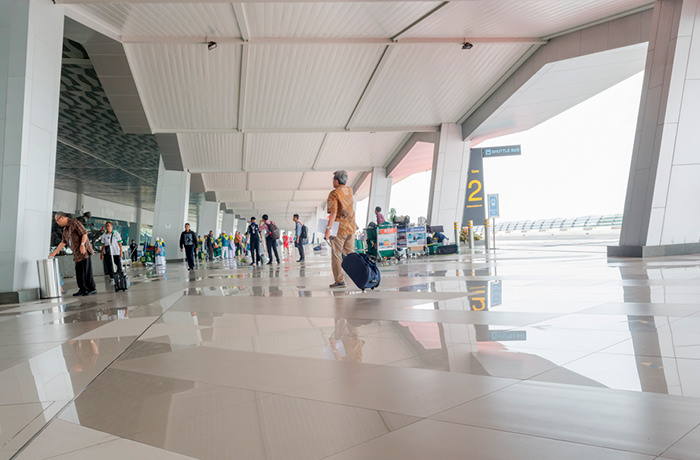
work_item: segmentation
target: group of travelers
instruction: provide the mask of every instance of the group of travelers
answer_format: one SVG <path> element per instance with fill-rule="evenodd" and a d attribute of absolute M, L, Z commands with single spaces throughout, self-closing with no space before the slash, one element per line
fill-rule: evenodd
<path fill-rule="evenodd" d="M 217 239 L 211 230 L 203 241 L 191 228 L 189 223 L 185 224 L 185 230 L 181 233 L 179 243 L 180 251 L 184 252 L 189 270 L 194 270 L 197 252 L 206 253 L 209 260 L 214 260 L 214 250 L 221 247 L 222 257 L 227 259 L 250 253 L 252 259 L 251 265 L 263 264 L 260 254 L 261 240 L 265 239 L 270 266 L 275 261 L 280 264 L 278 249 L 281 232 L 276 223 L 264 214 L 259 225 L 253 216 L 244 235 L 237 231 L 233 235 L 221 234 Z M 348 172 L 340 170 L 333 173 L 333 189 L 327 197 L 328 224 L 325 230 L 324 238 L 329 242 L 332 254 L 331 263 L 334 281 L 329 288 L 345 288 L 344 274 L 341 265 L 343 256 L 354 252 L 354 236 L 357 229 L 354 212 L 354 200 L 352 190 L 347 184 Z M 72 250 L 75 264 L 78 289 L 74 296 L 95 295 L 97 291 L 92 271 L 91 256 L 94 252 L 85 227 L 79 220 L 70 217 L 62 212 L 57 212 L 54 217 L 57 224 L 63 229 L 61 242 L 49 256 L 54 257 L 66 246 Z M 100 258 L 111 263 L 105 263 L 107 274 L 113 277 L 115 273 L 121 272 L 122 238 L 118 231 L 114 230 L 112 223 L 107 221 L 104 234 L 100 238 L 101 243 Z M 285 251 L 289 252 L 289 241 L 293 242 L 299 253 L 298 263 L 305 262 L 304 245 L 307 239 L 307 227 L 300 221 L 298 213 L 293 215 L 295 228 L 291 236 L 285 234 L 286 240 Z M 165 263 L 165 243 L 159 237 L 156 241 L 156 262 Z M 138 245 L 132 239 L 129 249 L 132 260 L 136 260 Z M 378 220 L 383 219 L 380 208 L 376 208 Z"/>

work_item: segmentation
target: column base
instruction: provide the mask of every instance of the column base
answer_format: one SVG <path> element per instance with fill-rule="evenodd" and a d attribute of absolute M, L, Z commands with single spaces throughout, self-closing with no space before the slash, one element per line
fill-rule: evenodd
<path fill-rule="evenodd" d="M 678 244 L 651 246 L 607 246 L 607 257 L 633 257 L 637 258 L 658 257 L 680 255 L 700 254 L 700 243 L 687 243 L 683 244 Z"/>
<path fill-rule="evenodd" d="M 39 291 L 38 287 L 33 289 L 27 289 L 18 291 L 8 292 L 4 292 L 0 293 L 0 305 L 10 304 L 33 301 L 40 299 Z"/>

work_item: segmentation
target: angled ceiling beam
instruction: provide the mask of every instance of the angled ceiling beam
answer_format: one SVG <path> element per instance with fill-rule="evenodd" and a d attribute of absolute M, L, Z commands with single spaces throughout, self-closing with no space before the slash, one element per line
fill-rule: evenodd
<path fill-rule="evenodd" d="M 122 43 L 154 43 L 177 44 L 193 44 L 198 43 L 204 45 L 210 40 L 220 43 L 248 43 L 252 45 L 261 44 L 357 44 L 380 45 L 427 44 L 449 44 L 460 45 L 467 41 L 476 44 L 484 43 L 495 44 L 545 44 L 546 41 L 536 37 L 421 37 L 397 39 L 382 37 L 280 37 L 257 37 L 246 40 L 241 37 L 221 36 L 149 36 L 124 35 L 119 38 Z"/>
<path fill-rule="evenodd" d="M 322 141 L 318 151 L 315 158 L 311 169 L 312 171 L 316 171 L 317 170 L 317 166 L 321 155 L 325 147 L 329 134 L 330 133 L 325 133 Z"/>
<path fill-rule="evenodd" d="M 243 133 L 306 133 L 361 132 L 439 132 L 439 126 L 431 125 L 429 126 L 407 126 L 375 127 L 371 126 L 350 128 L 346 129 L 342 127 L 334 128 L 313 127 L 309 128 L 267 128 L 253 129 L 249 128 L 244 130 Z M 182 128 L 162 128 L 156 127 L 152 129 L 153 133 L 238 133 L 242 131 L 234 129 Z"/>
<path fill-rule="evenodd" d="M 410 24 L 393 37 L 392 38 L 393 41 L 398 41 L 401 37 L 407 33 L 419 24 L 431 16 L 444 7 L 450 3 L 445 1 L 434 8 Z"/>
<path fill-rule="evenodd" d="M 413 133 L 405 139 L 405 140 L 395 151 L 385 165 L 386 175 L 389 176 L 395 169 L 415 145 L 418 142 L 437 143 L 439 140 L 439 135 L 436 133 Z"/>
<path fill-rule="evenodd" d="M 248 23 L 246 14 L 244 9 L 242 3 L 232 3 L 232 7 L 233 11 L 241 36 L 244 41 L 248 41 L 250 39 L 250 35 Z"/>
<path fill-rule="evenodd" d="M 378 80 L 378 76 L 386 66 L 389 57 L 394 47 L 390 45 L 387 45 L 384 50 L 366 84 L 355 106 L 352 111 L 348 120 L 345 126 L 345 130 L 348 131 L 352 122 L 366 100 L 366 96 L 375 85 Z"/>

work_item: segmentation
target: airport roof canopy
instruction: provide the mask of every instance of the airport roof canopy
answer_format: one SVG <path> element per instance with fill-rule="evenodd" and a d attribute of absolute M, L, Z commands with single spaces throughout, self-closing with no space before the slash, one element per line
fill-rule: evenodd
<path fill-rule="evenodd" d="M 437 131 L 443 122 L 461 123 L 533 53 L 552 38 L 595 24 L 649 9 L 653 4 L 647 0 L 509 0 L 338 2 L 195 2 L 56 0 L 67 5 L 67 16 L 121 43 L 151 133 L 176 136 L 182 168 L 201 175 L 202 187 L 239 214 L 263 212 L 285 218 L 296 212 L 308 216 L 325 197 L 331 185 L 330 170 L 347 169 L 353 182 L 374 167 L 386 167 L 413 133 Z M 119 89 L 107 95 L 119 116 Z"/>

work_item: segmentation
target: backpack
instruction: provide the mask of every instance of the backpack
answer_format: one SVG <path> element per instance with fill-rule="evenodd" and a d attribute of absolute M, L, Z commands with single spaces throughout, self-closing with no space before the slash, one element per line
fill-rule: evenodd
<path fill-rule="evenodd" d="M 278 227 L 272 222 L 268 225 L 269 233 L 270 231 L 270 236 L 275 239 L 279 239 L 280 235 L 280 232 Z"/>
<path fill-rule="evenodd" d="M 300 237 L 302 241 L 306 240 L 307 238 L 307 229 L 306 225 L 302 225 Z"/>

